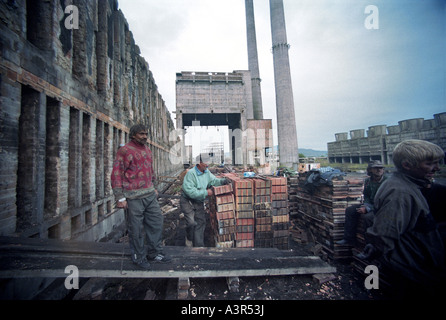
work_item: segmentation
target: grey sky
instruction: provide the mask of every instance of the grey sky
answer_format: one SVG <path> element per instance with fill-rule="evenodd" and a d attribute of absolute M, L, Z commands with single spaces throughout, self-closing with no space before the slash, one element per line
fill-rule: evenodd
<path fill-rule="evenodd" d="M 394 125 L 401 120 L 413 118 L 431 119 L 434 113 L 446 112 L 446 17 L 445 0 L 298 0 L 284 0 L 285 13 L 296 116 L 298 147 L 326 150 L 327 142 L 334 141 L 334 134 L 381 124 Z M 170 111 L 175 111 L 175 73 L 182 71 L 198 71 L 229 72 L 248 69 L 244 0 L 119 0 L 119 6 L 127 20 L 136 42 L 149 65 L 159 89 Z M 275 95 L 269 9 L 269 0 L 254 0 L 254 4 L 264 115 L 264 119 L 273 119 L 273 129 L 276 125 Z M 369 15 L 363 11 L 369 5 L 375 5 L 379 11 L 379 29 L 369 31 L 363 23 Z"/>

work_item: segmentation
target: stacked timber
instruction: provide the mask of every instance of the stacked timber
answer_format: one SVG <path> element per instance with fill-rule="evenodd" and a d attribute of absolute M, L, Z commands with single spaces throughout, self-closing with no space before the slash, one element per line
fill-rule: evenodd
<path fill-rule="evenodd" d="M 288 200 L 288 193 L 287 178 L 283 177 L 269 177 L 272 183 L 271 192 L 271 202 L 272 218 L 273 240 L 273 246 L 280 249 L 289 249 L 289 238 L 290 232 Z"/>
<path fill-rule="evenodd" d="M 235 207 L 232 185 L 228 183 L 228 185 L 213 187 L 213 196 L 209 197 L 210 219 L 211 227 L 214 232 L 215 243 L 216 247 L 234 247 L 234 244 L 236 232 Z"/>
<path fill-rule="evenodd" d="M 310 188 L 306 187 L 305 183 L 310 173 L 302 173 L 298 179 L 298 183 L 294 185 L 290 199 L 297 205 L 298 209 L 294 216 L 297 228 L 305 230 L 305 232 L 311 235 L 314 240 L 322 246 L 322 253 L 330 259 L 350 259 L 352 254 L 351 247 L 336 244 L 337 241 L 343 239 L 345 216 L 345 209 L 349 206 L 361 203 L 362 199 L 363 185 L 363 178 L 358 179 L 348 178 L 341 176 L 334 176 L 329 183 Z"/>

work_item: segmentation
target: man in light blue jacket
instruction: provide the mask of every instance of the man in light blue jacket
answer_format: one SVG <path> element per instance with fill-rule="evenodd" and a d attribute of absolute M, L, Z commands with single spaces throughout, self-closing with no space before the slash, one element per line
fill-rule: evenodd
<path fill-rule="evenodd" d="M 204 247 L 204 233 L 206 224 L 206 220 L 204 204 L 205 199 L 213 194 L 211 186 L 218 186 L 228 184 L 228 181 L 224 178 L 217 178 L 206 168 L 209 166 L 200 159 L 200 163 L 188 171 L 184 178 L 182 188 L 182 194 L 180 200 L 180 206 L 181 210 L 184 214 L 186 221 L 186 245 L 192 245 L 195 247 Z"/>

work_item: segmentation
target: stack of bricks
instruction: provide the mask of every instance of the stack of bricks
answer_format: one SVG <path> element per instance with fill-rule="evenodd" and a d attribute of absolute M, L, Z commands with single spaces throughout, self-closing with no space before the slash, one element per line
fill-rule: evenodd
<path fill-rule="evenodd" d="M 274 235 L 273 230 L 273 222 L 271 200 L 271 191 L 272 181 L 269 179 L 263 179 L 255 178 L 254 181 L 255 191 L 254 210 L 256 226 L 255 241 L 255 247 L 273 247 L 274 242 L 273 239 Z"/>
<path fill-rule="evenodd" d="M 232 185 L 228 183 L 228 185 L 213 187 L 213 196 L 209 198 L 210 218 L 211 226 L 214 231 L 215 243 L 216 247 L 234 247 L 234 243 L 236 234 L 235 206 Z"/>
<path fill-rule="evenodd" d="M 235 174 L 229 173 L 231 174 L 224 174 L 225 177 L 229 179 L 232 183 L 234 195 L 236 224 L 236 247 L 254 247 L 254 216 L 253 205 L 254 195 L 253 180 L 239 177 Z"/>
<path fill-rule="evenodd" d="M 260 203 L 255 205 L 255 222 L 256 226 L 255 241 L 255 247 L 261 247 L 266 248 L 273 247 L 273 239 L 274 235 L 272 226 L 273 224 L 273 220 L 271 207 L 271 203 Z"/>
<path fill-rule="evenodd" d="M 286 178 L 270 177 L 259 177 L 247 178 L 241 177 L 234 173 L 226 173 L 222 175 L 231 181 L 231 190 L 220 191 L 219 187 L 214 187 L 214 191 L 215 195 L 211 198 L 214 203 L 210 205 L 211 217 L 216 216 L 212 220 L 212 227 L 215 231 L 218 246 L 223 246 L 222 242 L 235 240 L 234 247 L 255 247 L 289 249 L 289 239 L 288 188 Z M 233 216 L 236 218 L 232 220 L 232 213 L 231 208 L 233 208 Z M 232 238 L 233 232 L 236 232 Z"/>
<path fill-rule="evenodd" d="M 289 222 L 288 193 L 287 178 L 283 177 L 272 177 L 268 179 L 270 179 L 272 183 L 271 192 L 272 221 L 273 237 L 273 246 L 280 249 L 289 249 L 289 237 L 290 233 L 289 228 L 290 225 Z"/>
<path fill-rule="evenodd" d="M 289 214 L 291 217 L 297 214 L 298 212 L 299 205 L 297 199 L 297 194 L 299 182 L 299 178 L 295 176 L 296 177 L 291 177 L 287 178 L 288 190 L 288 200 L 289 200 L 288 204 Z"/>
<path fill-rule="evenodd" d="M 345 218 L 345 209 L 350 205 L 361 203 L 363 182 L 363 179 L 351 179 L 342 177 L 334 177 L 329 185 L 321 185 L 311 189 L 311 191 L 305 187 L 305 181 L 310 173 L 299 175 L 299 182 L 296 190 L 296 194 L 291 197 L 298 203 L 298 211 L 294 216 L 298 227 L 303 229 L 318 243 L 322 245 L 322 253 L 330 259 L 340 259 L 351 258 L 351 247 L 336 244 L 337 241 L 343 238 Z"/>

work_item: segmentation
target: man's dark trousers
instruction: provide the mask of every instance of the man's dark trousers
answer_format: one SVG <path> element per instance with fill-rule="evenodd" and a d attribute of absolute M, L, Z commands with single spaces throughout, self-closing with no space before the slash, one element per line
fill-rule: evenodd
<path fill-rule="evenodd" d="M 157 255 L 162 253 L 162 234 L 164 218 L 161 211 L 157 198 L 156 192 L 154 191 L 147 196 L 141 199 L 128 199 L 128 218 L 129 224 L 128 228 L 131 235 L 128 239 L 132 242 L 131 246 L 137 256 L 137 260 L 147 255 L 150 260 Z M 147 238 L 147 248 L 145 248 L 146 236 Z"/>
<path fill-rule="evenodd" d="M 187 199 L 183 195 L 180 199 L 180 206 L 186 220 L 186 236 L 189 241 L 192 241 L 194 247 L 204 247 L 204 233 L 206 225 L 206 214 L 203 202 Z"/>
<path fill-rule="evenodd" d="M 365 214 L 357 213 L 359 212 L 355 211 L 363 205 L 359 204 L 357 205 L 353 205 L 346 208 L 345 213 L 344 234 L 344 238 L 349 244 L 354 245 L 356 241 L 356 236 L 358 223 L 360 215 L 363 215 L 365 223 L 365 229 L 371 226 L 373 222 L 373 215 L 374 217 L 373 210 Z"/>

